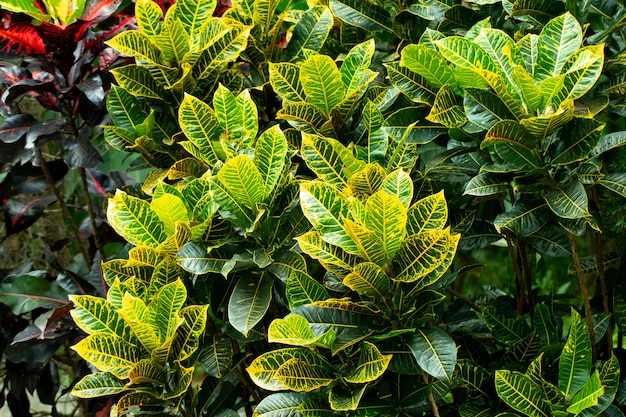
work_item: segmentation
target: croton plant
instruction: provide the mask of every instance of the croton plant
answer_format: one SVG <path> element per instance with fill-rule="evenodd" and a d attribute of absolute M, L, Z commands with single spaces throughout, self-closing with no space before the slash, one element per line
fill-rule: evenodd
<path fill-rule="evenodd" d="M 139 0 L 134 5 L 135 27 L 106 40 L 106 45 L 129 59 L 109 71 L 114 78 L 105 105 L 111 121 L 102 126 L 107 144 L 120 151 L 139 155 L 138 165 L 153 167 L 139 188 L 118 189 L 108 197 L 106 221 L 128 244 L 122 254 L 101 263 L 105 294 L 71 295 L 73 323 L 88 335 L 71 348 L 94 368 L 72 386 L 77 398 L 113 398 L 112 417 L 137 415 L 299 417 L 364 416 L 623 416 L 626 388 L 620 376 L 626 290 L 618 277 L 623 276 L 623 200 L 626 195 L 626 133 L 623 121 L 624 5 L 617 1 L 475 0 L 336 0 L 322 1 L 234 0 L 228 2 L 181 0 L 168 4 Z M 62 24 L 83 12 L 57 16 Z"/>

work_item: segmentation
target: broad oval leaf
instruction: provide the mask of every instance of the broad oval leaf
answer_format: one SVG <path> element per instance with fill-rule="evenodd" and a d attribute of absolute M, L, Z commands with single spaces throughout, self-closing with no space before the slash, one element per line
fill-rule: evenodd
<path fill-rule="evenodd" d="M 309 304 L 316 301 L 321 301 L 326 299 L 330 296 L 323 285 L 318 282 L 307 273 L 304 271 L 292 270 L 286 283 L 287 285 L 285 292 L 290 309 L 292 310 L 301 305 Z"/>
<path fill-rule="evenodd" d="M 263 180 L 265 195 L 270 195 L 278 184 L 286 163 L 287 147 L 287 141 L 280 127 L 276 125 L 262 133 L 258 139 L 255 148 L 255 153 L 254 162 Z"/>
<path fill-rule="evenodd" d="M 390 290 L 390 280 L 380 266 L 370 262 L 358 264 L 351 273 L 346 276 L 343 281 L 344 285 L 356 292 L 360 295 L 372 298 L 378 300 L 385 300 L 389 294 Z"/>
<path fill-rule="evenodd" d="M 437 327 L 429 326 L 429 327 L 417 329 L 415 333 L 407 340 L 407 344 L 421 368 L 427 373 L 433 377 L 445 380 L 450 380 L 456 364 L 457 355 L 455 342 L 446 332 Z"/>
<path fill-rule="evenodd" d="M 306 102 L 306 97 L 300 81 L 300 69 L 298 65 L 290 63 L 268 63 L 270 82 L 274 91 L 280 96 L 284 104 Z"/>
<path fill-rule="evenodd" d="M 272 297 L 272 290 L 274 279 L 272 275 L 266 271 L 260 274 L 247 274 L 239 276 L 236 284 L 228 304 L 228 315 L 230 324 L 245 336 L 263 319 L 270 304 Z"/>
<path fill-rule="evenodd" d="M 496 175 L 491 173 L 481 173 L 471 179 L 467 184 L 465 188 L 464 194 L 476 196 L 488 196 L 505 192 L 508 192 L 511 188 L 510 183 L 504 179 L 502 179 Z"/>
<path fill-rule="evenodd" d="M 392 277 L 393 280 L 404 282 L 413 282 L 425 276 L 434 270 L 445 261 L 449 252 L 451 247 L 456 244 L 457 240 L 451 237 L 449 228 L 442 230 L 431 230 L 409 237 L 397 253 L 393 260 L 394 275 Z"/>
<path fill-rule="evenodd" d="M 296 314 L 292 314 L 283 319 L 275 319 L 270 325 L 268 331 L 268 342 L 273 343 L 280 343 L 294 346 L 309 347 L 321 347 L 330 348 L 334 342 L 335 336 L 334 331 L 330 330 L 317 336 L 313 332 L 308 322 L 303 317 Z"/>
<path fill-rule="evenodd" d="M 141 358 L 141 350 L 115 335 L 102 333 L 97 333 L 87 337 L 72 347 L 80 356 L 92 364 L 99 370 L 103 372 L 110 372 L 116 377 L 122 379 L 127 378 L 130 371 Z"/>
<path fill-rule="evenodd" d="M 410 236 L 431 230 L 442 230 L 447 222 L 448 216 L 448 210 L 447 203 L 444 196 L 443 190 L 438 193 L 421 199 L 409 208 L 408 212 L 407 231 L 407 235 Z"/>
<path fill-rule="evenodd" d="M 544 26 L 537 40 L 537 65 L 535 69 L 534 77 L 536 81 L 540 81 L 548 77 L 559 75 L 570 56 L 580 48 L 583 39 L 581 26 L 576 19 L 570 13 L 566 13 L 552 20 Z"/>
<path fill-rule="evenodd" d="M 332 109 L 340 103 L 344 99 L 346 92 L 346 88 L 342 82 L 341 75 L 334 61 L 329 56 L 323 55 L 313 55 L 304 62 L 300 68 L 300 81 L 307 98 L 307 102 L 319 109 L 328 117 Z"/>
<path fill-rule="evenodd" d="M 98 333 L 115 335 L 137 346 L 139 345 L 139 341 L 133 335 L 130 328 L 124 319 L 110 302 L 103 298 L 86 295 L 82 296 L 74 295 L 70 295 L 70 299 L 74 304 L 74 308 L 70 313 L 76 325 L 84 331 L 90 334 Z"/>
<path fill-rule="evenodd" d="M 372 3 L 367 3 L 357 0 L 330 0 L 329 4 L 331 10 L 336 17 L 348 24 L 370 31 L 381 31 L 386 30 L 392 32 L 392 23 L 391 18 L 385 9 Z"/>
<path fill-rule="evenodd" d="M 455 74 L 450 68 L 447 62 L 442 55 L 424 44 L 417 45 L 413 44 L 405 47 L 401 53 L 400 65 L 421 76 L 425 79 L 428 84 L 436 89 L 438 89 L 446 85 L 454 86 L 456 82 Z"/>
<path fill-rule="evenodd" d="M 551 210 L 559 217 L 567 219 L 581 219 L 589 216 L 588 205 L 588 199 L 586 191 L 583 185 L 577 181 L 573 181 L 566 185 L 549 191 L 544 193 L 544 198 Z"/>
<path fill-rule="evenodd" d="M 599 398 L 603 395 L 605 390 L 597 369 L 580 389 L 573 397 L 567 409 L 568 412 L 573 413 L 579 413 L 598 404 Z"/>

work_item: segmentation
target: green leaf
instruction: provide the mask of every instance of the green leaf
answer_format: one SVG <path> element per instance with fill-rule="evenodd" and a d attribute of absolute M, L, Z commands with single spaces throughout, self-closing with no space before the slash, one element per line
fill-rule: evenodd
<path fill-rule="evenodd" d="M 194 97 L 186 94 L 180 106 L 178 119 L 181 129 L 187 138 L 198 148 L 201 153 L 203 160 L 213 167 L 220 160 L 226 159 L 226 155 L 220 144 L 216 142 L 219 138 L 218 121 L 213 110 L 209 105 Z"/>
<path fill-rule="evenodd" d="M 378 300 L 385 300 L 390 292 L 390 280 L 380 266 L 370 262 L 357 264 L 353 271 L 344 278 L 343 284 L 357 293 L 362 296 L 369 297 Z"/>
<path fill-rule="evenodd" d="M 490 71 L 495 73 L 497 69 L 496 65 L 490 55 L 478 45 L 465 38 L 454 36 L 450 36 L 435 42 L 435 44 L 441 55 L 456 66 L 467 71 L 471 69 L 484 70 Z"/>
<path fill-rule="evenodd" d="M 407 210 L 413 198 L 414 189 L 412 180 L 409 174 L 405 171 L 401 169 L 397 169 L 386 176 L 380 186 L 381 191 L 398 198 Z"/>
<path fill-rule="evenodd" d="M 554 144 L 554 155 L 551 162 L 554 164 L 565 165 L 585 159 L 598 142 L 600 138 L 601 132 L 605 125 L 595 119 L 574 117 L 564 128 L 569 134 L 562 135 L 559 141 Z"/>
<path fill-rule="evenodd" d="M 113 84 L 107 96 L 106 108 L 116 128 L 132 131 L 145 120 L 148 115 L 141 103 L 134 96 L 130 94 L 124 89 Z"/>
<path fill-rule="evenodd" d="M 217 378 L 223 378 L 233 366 L 233 355 L 231 341 L 228 337 L 220 334 L 215 334 L 204 339 L 203 346 L 198 359 L 202 367 L 208 374 Z"/>
<path fill-rule="evenodd" d="M 582 411 L 576 416 L 583 417 L 588 417 L 595 416 L 599 413 L 607 409 L 612 403 L 618 390 L 620 373 L 620 368 L 618 360 L 615 356 L 611 356 L 611 358 L 602 365 L 599 373 L 601 384 L 604 388 L 604 392 L 598 399 L 598 404 Z"/>
<path fill-rule="evenodd" d="M 610 190 L 620 195 L 626 199 L 626 173 L 610 173 L 603 176 L 597 183 Z"/>
<path fill-rule="evenodd" d="M 239 155 L 228 160 L 221 168 L 216 176 L 211 177 L 210 183 L 212 196 L 219 205 L 222 216 L 241 227 L 248 228 L 254 224 L 256 215 L 258 213 L 257 204 L 262 202 L 266 196 L 264 180 L 253 161 L 246 155 Z"/>
<path fill-rule="evenodd" d="M 379 378 L 386 370 L 393 355 L 383 355 L 374 344 L 365 341 L 360 344 L 360 356 L 354 371 L 343 377 L 347 382 L 357 384 L 371 382 Z"/>
<path fill-rule="evenodd" d="M 323 181 L 341 190 L 348 187 L 348 179 L 357 172 L 364 168 L 365 163 L 355 158 L 349 150 L 337 140 L 320 136 L 303 133 L 301 152 L 302 157 L 310 169 Z"/>
<path fill-rule="evenodd" d="M 173 235 L 176 223 L 181 222 L 186 224 L 190 224 L 190 218 L 184 201 L 176 195 L 164 193 L 162 196 L 153 199 L 150 204 L 152 211 L 157 214 L 163 226 L 165 233 L 169 236 Z"/>
<path fill-rule="evenodd" d="M 570 56 L 578 50 L 582 44 L 582 30 L 577 20 L 571 14 L 567 13 L 552 20 L 544 26 L 537 40 L 537 66 L 535 70 L 534 77 L 536 81 L 540 81 L 548 77 L 559 75 Z"/>
<path fill-rule="evenodd" d="M 325 6 L 320 5 L 311 8 L 305 11 L 300 18 L 294 28 L 291 37 L 283 55 L 283 60 L 288 61 L 296 61 L 301 60 L 304 56 L 305 50 L 310 51 L 319 51 L 322 47 L 333 25 L 333 16 L 330 10 Z"/>
<path fill-rule="evenodd" d="M 383 191 L 378 191 L 371 196 L 367 201 L 365 205 L 365 222 L 364 226 L 374 234 L 379 240 L 381 244 L 380 249 L 382 256 L 385 262 L 393 257 L 404 241 L 406 230 L 407 215 L 403 204 L 397 197 L 390 195 Z"/>
<path fill-rule="evenodd" d="M 566 231 L 558 225 L 548 224 L 535 233 L 527 237 L 527 241 L 535 247 L 541 252 L 550 256 L 559 257 L 571 257 L 570 246 Z"/>
<path fill-rule="evenodd" d="M 568 185 L 544 192 L 544 198 L 551 210 L 559 217 L 567 219 L 578 219 L 590 216 L 588 209 L 588 198 L 584 187 L 579 181 L 571 181 Z"/>
<path fill-rule="evenodd" d="M 281 98 L 284 104 L 306 102 L 306 97 L 300 81 L 300 69 L 298 65 L 290 63 L 272 63 L 268 63 L 270 83 L 273 89 Z"/>
<path fill-rule="evenodd" d="M 323 241 L 321 235 L 316 231 L 311 231 L 296 238 L 302 251 L 313 258 L 318 260 L 327 268 L 334 266 L 344 270 L 351 270 L 353 263 L 356 263 L 357 257 L 353 255 L 349 254 L 339 247 Z"/>
<path fill-rule="evenodd" d="M 216 6 L 216 0 L 211 0 L 207 1 L 201 0 L 183 0 L 175 2 L 177 3 L 173 10 L 168 12 L 168 18 L 171 13 L 173 19 L 180 20 L 190 37 L 195 37 L 199 35 L 205 22 L 212 17 Z"/>
<path fill-rule="evenodd" d="M 74 309 L 70 312 L 73 320 L 78 327 L 89 334 L 93 334 L 98 333 L 115 335 L 138 347 L 139 342 L 132 333 L 130 328 L 123 318 L 110 302 L 102 298 L 88 295 L 81 296 L 77 295 L 70 295 L 70 299 L 74 304 Z"/>
<path fill-rule="evenodd" d="M 195 62 L 192 69 L 192 75 L 194 79 L 199 80 L 209 77 L 214 77 L 214 71 L 221 66 L 236 60 L 246 47 L 251 28 L 248 26 L 240 26 L 231 25 L 218 31 L 218 37 L 211 39 L 206 48 L 202 50 Z"/>
<path fill-rule="evenodd" d="M 529 132 L 543 142 L 547 137 L 557 129 L 563 126 L 573 118 L 574 110 L 573 100 L 565 100 L 558 109 L 550 111 L 544 111 L 544 114 L 537 116 L 524 119 L 520 121 L 520 124 L 526 128 Z"/>
<path fill-rule="evenodd" d="M 373 55 L 375 51 L 375 43 L 372 38 L 371 40 L 355 45 L 348 53 L 343 61 L 340 70 L 343 82 L 346 88 L 346 95 L 347 97 L 361 88 L 365 84 L 369 83 L 370 78 L 374 72 L 368 69 L 371 63 Z"/>
<path fill-rule="evenodd" d="M 573 395 L 586 383 L 590 376 L 592 363 L 591 343 L 585 321 L 576 311 L 572 309 L 572 317 L 575 319 L 570 328 L 570 333 L 559 360 L 558 385 L 567 397 Z"/>
<path fill-rule="evenodd" d="M 551 414 L 549 409 L 543 398 L 543 393 L 540 387 L 525 375 L 518 372 L 513 372 L 506 370 L 497 370 L 495 374 L 495 384 L 498 395 L 507 405 L 527 416 L 534 417 L 549 417 Z"/>
<path fill-rule="evenodd" d="M 367 199 L 374 193 L 380 189 L 386 177 L 386 173 L 384 168 L 378 164 L 368 163 L 365 168 L 356 173 L 349 178 L 348 183 L 350 191 L 357 197 L 363 199 Z"/>
<path fill-rule="evenodd" d="M 595 146 L 589 154 L 589 158 L 593 158 L 603 153 L 616 148 L 626 145 L 626 131 L 618 131 L 620 132 L 615 132 L 604 135 L 600 138 Z"/>
<path fill-rule="evenodd" d="M 99 370 L 103 372 L 111 372 L 116 378 L 124 379 L 128 377 L 128 373 L 141 358 L 141 352 L 139 348 L 128 343 L 124 340 L 115 335 L 101 333 L 97 333 L 87 337 L 72 347 L 81 357 L 89 362 Z"/>
<path fill-rule="evenodd" d="M 445 199 L 443 190 L 438 193 L 419 200 L 412 206 L 408 209 L 407 235 L 410 236 L 433 230 L 442 230 L 447 222 L 448 212 L 447 203 Z"/>
<path fill-rule="evenodd" d="M 570 57 L 563 70 L 566 71 L 563 77 L 563 87 L 554 97 L 551 104 L 556 107 L 563 101 L 569 99 L 575 100 L 581 97 L 591 89 L 601 75 L 604 62 L 603 47 L 600 45 L 592 45 L 579 50 Z"/>
<path fill-rule="evenodd" d="M 332 12 L 335 16 L 347 24 L 361 28 L 372 32 L 385 30 L 392 32 L 392 23 L 391 18 L 385 9 L 372 3 L 366 3 L 356 0 L 330 0 L 329 4 Z"/>
<path fill-rule="evenodd" d="M 604 389 L 597 369 L 573 397 L 567 409 L 568 412 L 573 413 L 578 413 L 582 411 L 598 404 L 598 400 L 604 394 Z"/>
<path fill-rule="evenodd" d="M 430 231 L 411 236 L 405 241 L 393 260 L 394 272 L 393 280 L 404 282 L 413 282 L 428 274 L 433 271 L 446 260 L 447 255 L 453 245 L 456 246 L 456 240 L 451 237 L 449 228 Z"/>
<path fill-rule="evenodd" d="M 214 94 L 213 99 L 213 105 L 218 124 L 224 133 L 220 135 L 220 139 L 229 144 L 237 144 L 241 142 L 243 138 L 243 117 L 242 110 L 232 92 L 221 84 L 219 84 L 217 89 Z"/>
<path fill-rule="evenodd" d="M 435 96 L 438 90 L 430 86 L 425 77 L 412 71 L 405 67 L 400 66 L 399 62 L 390 62 L 385 64 L 391 85 L 395 87 L 410 99 L 417 103 L 430 104 L 434 103 Z"/>
<path fill-rule="evenodd" d="M 489 129 L 498 122 L 505 120 L 514 120 L 515 116 L 511 112 L 502 100 L 495 94 L 489 91 L 470 88 L 466 88 L 463 103 L 465 113 L 468 120 L 476 124 L 484 129 Z"/>
<path fill-rule="evenodd" d="M 474 38 L 473 42 L 480 46 L 492 59 L 496 66 L 499 73 L 505 77 L 510 85 L 515 85 L 513 77 L 513 72 L 516 65 L 523 65 L 524 60 L 521 52 L 511 37 L 501 30 L 485 28 Z"/>
<path fill-rule="evenodd" d="M 541 341 L 542 345 L 547 346 L 555 344 L 559 342 L 558 332 L 555 324 L 549 309 L 543 302 L 536 305 L 533 317 L 534 326 Z"/>
<path fill-rule="evenodd" d="M 437 327 L 430 326 L 422 329 L 417 329 L 415 334 L 408 339 L 407 343 L 419 365 L 425 372 L 434 377 L 445 380 L 450 380 L 456 364 L 457 355 L 455 342 L 446 332 Z"/>
<path fill-rule="evenodd" d="M 450 128 L 459 127 L 463 125 L 468 121 L 464 111 L 461 98 L 456 95 L 450 86 L 446 85 L 439 89 L 432 107 L 426 119 L 434 123 L 438 123 Z"/>
<path fill-rule="evenodd" d="M 423 116 L 416 107 L 406 107 L 398 110 L 390 115 L 386 118 L 382 128 L 387 134 L 391 138 L 396 142 L 406 145 L 427 144 L 439 136 L 448 132 L 447 128 L 437 125 L 428 123 L 423 120 Z M 397 145 L 396 150 L 401 149 L 401 145 Z"/>
<path fill-rule="evenodd" d="M 526 321 L 522 317 L 508 318 L 498 313 L 495 306 L 488 306 L 482 309 L 482 316 L 487 326 L 496 340 L 501 343 L 510 346 L 514 345 L 531 335 L 531 329 Z"/>
<path fill-rule="evenodd" d="M 164 87 L 155 81 L 147 68 L 142 66 L 132 64 L 123 67 L 119 67 L 111 70 L 120 87 L 124 89 L 129 93 L 135 96 L 158 100 L 166 100 L 167 95 Z"/>
<path fill-rule="evenodd" d="M 455 74 L 450 68 L 447 62 L 441 54 L 425 45 L 422 44 L 418 45 L 412 44 L 406 46 L 401 53 L 400 65 L 407 68 L 411 71 L 422 76 L 429 85 L 437 89 L 447 85 L 454 87 L 456 83 Z"/>
<path fill-rule="evenodd" d="M 312 134 L 316 134 L 328 120 L 322 111 L 316 107 L 308 103 L 289 103 L 277 112 L 277 118 L 288 121 L 290 125 L 300 131 Z"/>
<path fill-rule="evenodd" d="M 8 306 L 16 316 L 24 314 L 39 308 L 51 309 L 68 304 L 68 295 L 65 289 L 58 284 L 38 275 L 35 271 L 15 278 L 12 282 L 8 280 L 0 284 L 0 302 Z"/>
<path fill-rule="evenodd" d="M 496 175 L 491 173 L 483 173 L 475 176 L 468 182 L 465 188 L 464 194 L 476 196 L 488 196 L 505 192 L 511 189 L 511 185 L 504 179 L 502 179 Z"/>
<path fill-rule="evenodd" d="M 341 75 L 334 62 L 329 56 L 323 55 L 315 55 L 308 58 L 300 67 L 300 79 L 302 86 L 307 98 L 307 102 L 319 109 L 328 117 L 332 109 L 343 100 L 346 94 L 346 88 L 342 82 Z"/>
<path fill-rule="evenodd" d="M 549 212 L 544 204 L 539 204 L 528 201 L 520 200 L 515 203 L 511 209 L 496 216 L 493 223 L 498 233 L 503 233 L 503 229 L 507 229 L 512 232 L 517 236 L 527 236 L 536 232 L 545 225 L 549 217 Z"/>
<path fill-rule="evenodd" d="M 135 57 L 153 64 L 161 64 L 161 54 L 159 49 L 151 40 L 151 39 L 142 32 L 138 31 L 123 31 L 110 40 L 106 41 L 106 44 L 115 49 L 124 55 Z"/>
<path fill-rule="evenodd" d="M 344 219 L 348 217 L 349 205 L 347 201 L 336 188 L 324 182 L 319 181 L 301 184 L 300 201 L 303 212 L 314 228 L 318 230 L 322 239 L 326 242 L 340 247 L 349 253 L 357 255 L 360 254 L 358 248 L 352 237 L 346 232 Z"/>
<path fill-rule="evenodd" d="M 287 141 L 280 127 L 276 125 L 262 133 L 256 142 L 254 162 L 264 182 L 264 195 L 270 195 L 279 182 L 286 162 L 287 148 Z"/>
<path fill-rule="evenodd" d="M 444 2 L 435 0 L 423 0 L 419 2 L 411 5 L 405 10 L 420 17 L 423 19 L 435 21 L 439 22 L 443 20 L 445 12 L 451 7 Z"/>
<path fill-rule="evenodd" d="M 123 392 L 126 388 L 125 383 L 109 372 L 98 372 L 84 376 L 73 388 L 71 392 L 74 396 L 81 398 L 92 398 L 104 396 L 112 396 Z"/>
<path fill-rule="evenodd" d="M 153 248 L 157 247 L 164 242 L 167 237 L 163 224 L 156 213 L 152 210 L 148 202 L 126 194 L 125 192 L 118 189 L 114 197 L 109 199 L 109 204 L 107 210 L 107 216 L 109 223 L 118 234 L 126 239 L 128 242 L 137 246 L 144 245 Z"/>
<path fill-rule="evenodd" d="M 315 334 L 321 334 L 331 330 L 335 331 L 336 338 L 331 351 L 333 355 L 342 350 L 359 342 L 381 327 L 377 320 L 377 313 L 361 305 L 351 301 L 331 299 L 323 301 L 319 301 L 299 307 L 292 312 L 303 316 L 311 326 Z"/>
<path fill-rule="evenodd" d="M 290 390 L 298 392 L 310 392 L 322 387 L 329 385 L 334 380 L 332 369 L 325 366 L 319 366 L 310 362 L 301 360 L 297 358 L 292 358 L 284 363 L 277 371 L 275 377 L 283 383 Z"/>
<path fill-rule="evenodd" d="M 331 330 L 316 336 L 307 321 L 302 317 L 296 314 L 292 314 L 283 319 L 277 319 L 273 320 L 268 329 L 268 342 L 273 343 L 277 343 L 310 348 L 318 346 L 330 349 L 335 339 L 335 333 Z"/>
<path fill-rule="evenodd" d="M 148 0 L 137 0 L 135 7 L 135 15 L 138 27 L 140 31 L 149 37 L 153 37 L 159 34 L 161 27 L 161 21 L 163 17 L 163 10 L 154 1 Z"/>
<path fill-rule="evenodd" d="M 181 309 L 179 314 L 182 319 L 175 335 L 152 354 L 153 359 L 157 359 L 161 362 L 167 362 L 168 360 L 177 361 L 182 361 L 188 358 L 195 353 L 199 346 L 199 339 L 206 327 L 207 314 L 208 306 L 191 305 Z"/>
<path fill-rule="evenodd" d="M 361 385 L 351 386 L 337 385 L 333 386 L 328 398 L 332 410 L 337 411 L 352 411 L 357 409 L 368 385 L 369 384 L 363 384 Z"/>
<path fill-rule="evenodd" d="M 265 396 L 257 406 L 254 411 L 254 417 L 294 417 L 301 413 L 297 410 L 311 401 L 309 393 L 301 393 L 287 392 L 285 393 L 278 393 Z"/>
<path fill-rule="evenodd" d="M 306 348 L 285 348 L 264 353 L 255 358 L 246 370 L 255 384 L 264 389 L 272 391 L 285 390 L 293 387 L 286 385 L 286 381 L 296 384 L 294 378 L 300 376 L 303 380 L 302 384 L 309 382 L 314 383 L 315 381 L 307 381 L 307 377 L 302 371 L 326 369 L 332 369 L 323 357 L 311 350 Z M 282 378 L 277 377 L 279 372 L 284 365 L 291 362 L 291 364 L 281 374 Z M 305 369 L 302 367 L 302 363 L 308 363 L 311 368 Z M 305 388 L 313 386 L 313 384 L 306 386 L 299 385 L 300 388 Z M 288 370 L 292 375 L 288 375 Z"/>
<path fill-rule="evenodd" d="M 523 126 L 516 122 L 511 120 L 504 120 L 497 123 L 490 128 L 481 144 L 481 150 L 489 146 L 493 146 L 498 155 L 505 161 L 517 169 L 521 169 L 529 167 L 533 168 L 541 165 L 535 153 L 535 149 L 536 140 Z"/>
<path fill-rule="evenodd" d="M 272 297 L 272 290 L 274 279 L 269 273 L 264 272 L 260 274 L 247 274 L 239 276 L 236 284 L 228 304 L 228 315 L 230 324 L 241 333 L 246 337 L 251 329 L 263 319 L 271 301 Z"/>
<path fill-rule="evenodd" d="M 321 301 L 326 299 L 330 296 L 322 284 L 319 283 L 304 271 L 292 270 L 287 281 L 287 286 L 285 293 L 291 311 L 301 305 L 308 304 L 317 301 Z"/>

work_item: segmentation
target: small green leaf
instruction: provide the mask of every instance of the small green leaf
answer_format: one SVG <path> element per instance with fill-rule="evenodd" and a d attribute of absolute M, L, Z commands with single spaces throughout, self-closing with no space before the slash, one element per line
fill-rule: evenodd
<path fill-rule="evenodd" d="M 285 293 L 290 309 L 292 310 L 301 305 L 309 304 L 313 302 L 327 299 L 329 295 L 327 291 L 322 284 L 319 283 L 304 271 L 292 270 L 287 281 L 287 286 Z"/>
<path fill-rule="evenodd" d="M 496 175 L 491 173 L 483 173 L 475 176 L 468 182 L 465 188 L 464 194 L 476 196 L 487 196 L 507 192 L 512 188 L 508 181 L 500 178 Z"/>

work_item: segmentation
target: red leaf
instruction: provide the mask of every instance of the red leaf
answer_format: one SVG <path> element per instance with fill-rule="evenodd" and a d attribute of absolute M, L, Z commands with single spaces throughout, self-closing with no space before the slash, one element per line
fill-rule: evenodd
<path fill-rule="evenodd" d="M 0 51 L 10 52 L 14 48 L 16 54 L 23 50 L 27 54 L 32 55 L 43 54 L 47 53 L 43 39 L 34 26 L 21 23 L 23 24 L 15 24 L 8 28 L 4 29 L 0 29 Z"/>

